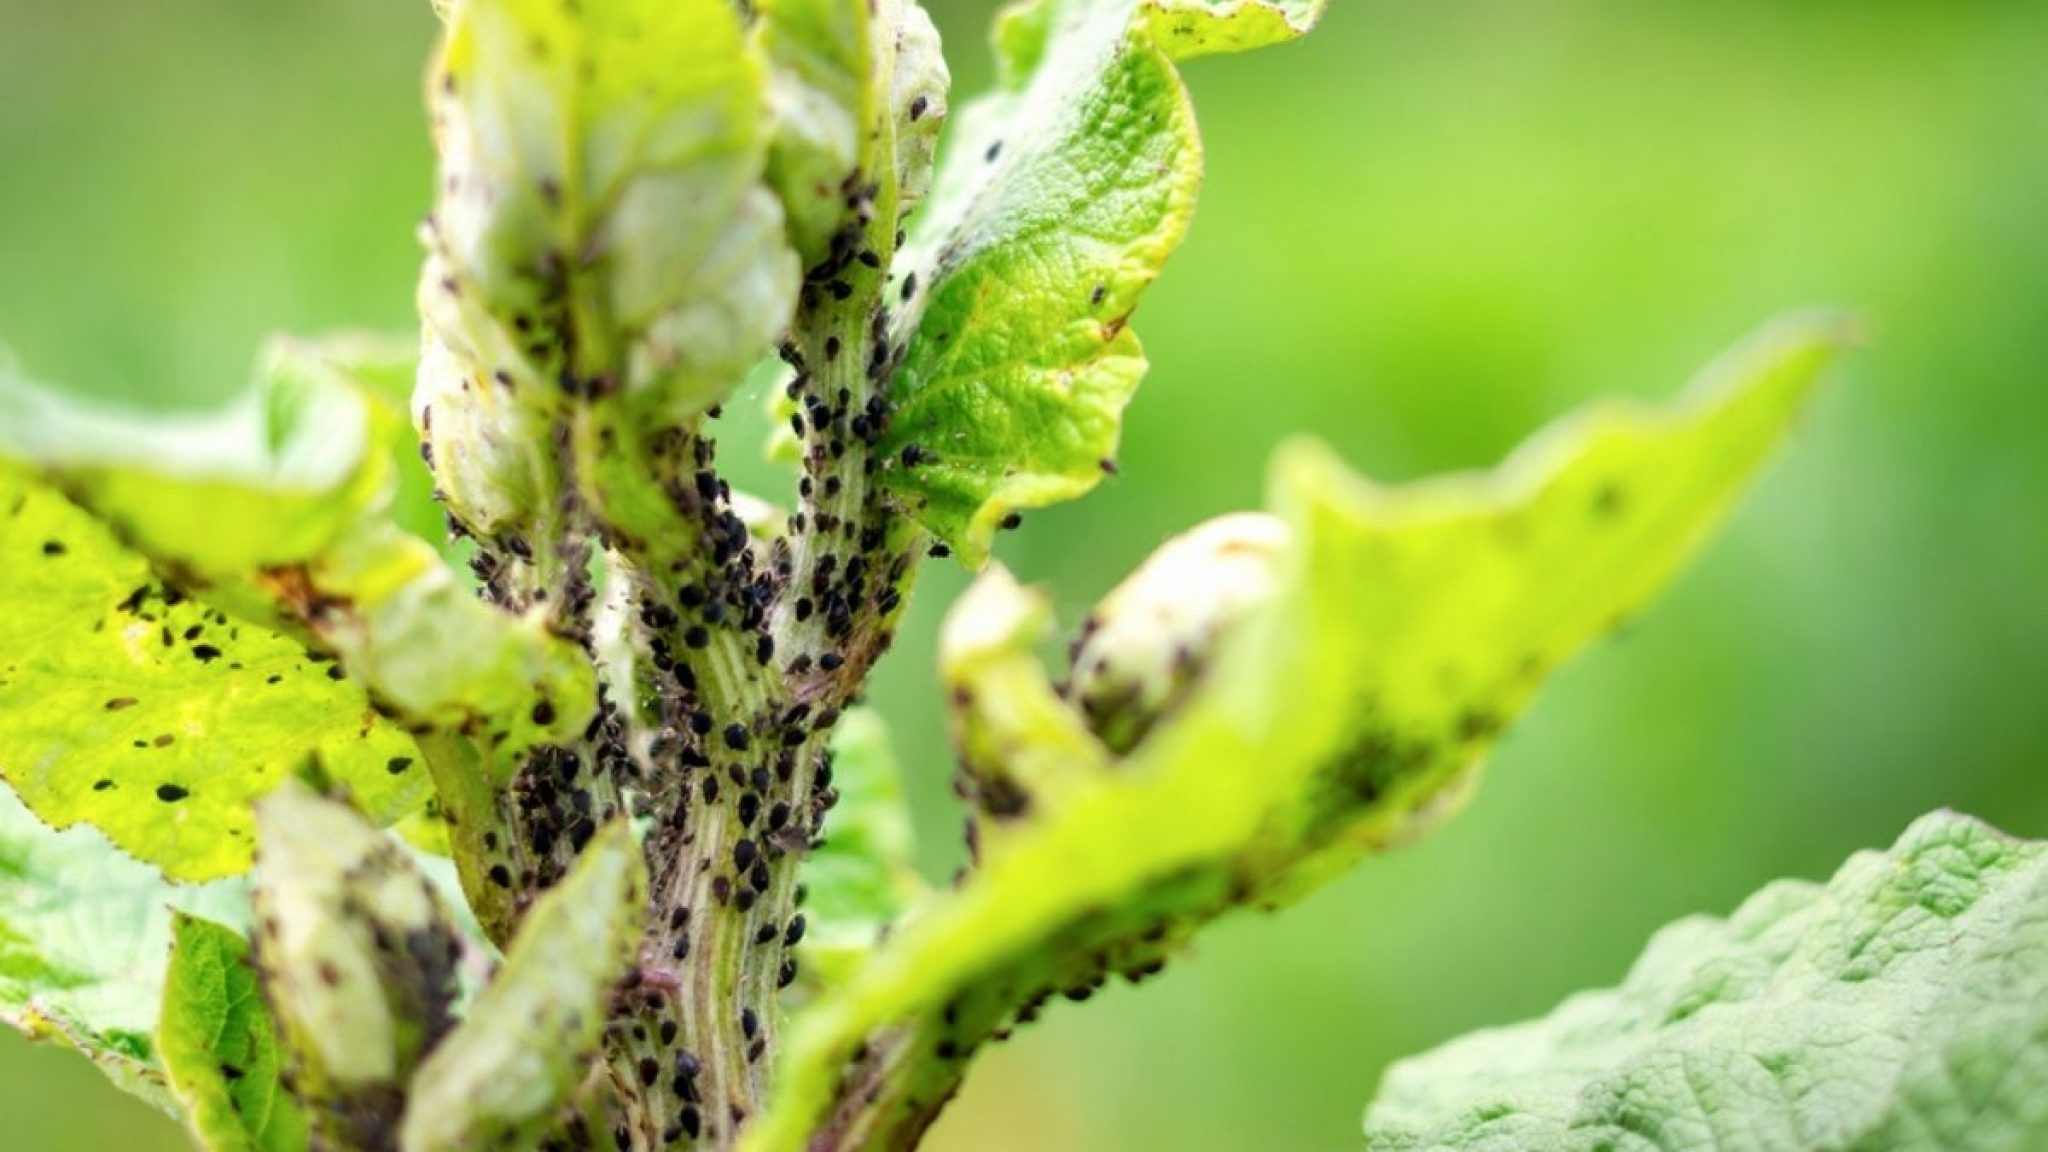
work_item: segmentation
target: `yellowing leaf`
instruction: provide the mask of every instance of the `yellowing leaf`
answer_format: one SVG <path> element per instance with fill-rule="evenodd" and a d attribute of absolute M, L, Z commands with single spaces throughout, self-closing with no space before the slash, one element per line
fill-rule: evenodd
<path fill-rule="evenodd" d="M 1164 50 L 1176 60 L 1211 53 L 1236 52 L 1280 43 L 1308 33 L 1321 18 L 1329 0 L 1144 0 L 1153 35 Z"/>
<path fill-rule="evenodd" d="M 0 773 L 45 820 L 62 827 L 89 820 L 127 851 L 183 880 L 213 879 L 246 870 L 254 842 L 249 802 L 273 789 L 305 756 L 318 755 L 329 774 L 348 783 L 369 815 L 388 823 L 421 806 L 433 790 L 411 737 L 376 714 L 362 689 L 294 640 L 186 597 L 167 586 L 103 524 L 16 470 L 0 464 L 0 758 Z"/>

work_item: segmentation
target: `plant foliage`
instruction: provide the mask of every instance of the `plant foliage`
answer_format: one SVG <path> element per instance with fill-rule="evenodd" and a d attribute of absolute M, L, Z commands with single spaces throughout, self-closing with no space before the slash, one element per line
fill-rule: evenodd
<path fill-rule="evenodd" d="M 1306 439 L 1275 453 L 1265 510 L 1224 516 L 1169 542 L 1081 622 L 1067 668 L 1042 665 L 1052 601 L 991 562 L 1000 532 L 1025 512 L 1083 496 L 1113 469 L 1127 404 L 1149 368 L 1132 315 L 1192 223 L 1204 161 L 1182 64 L 1295 39 L 1321 18 L 1321 0 L 1018 0 L 997 21 L 994 89 L 955 107 L 937 31 L 915 0 L 445 0 L 427 90 L 438 172 L 418 292 L 420 339 L 276 341 L 237 400 L 207 413 L 127 412 L 0 370 L 0 887 L 0 1016 L 84 1052 L 218 1150 L 713 1149 L 836 1152 L 914 1147 L 984 1045 L 1112 978 L 1148 979 L 1219 915 L 1278 906 L 1458 811 L 1492 747 L 1553 669 L 1645 606 L 1684 568 L 1783 440 L 1851 329 L 1834 315 L 1781 319 L 1730 351 L 1670 405 L 1601 404 L 1557 423 L 1494 471 L 1382 487 Z M 1558 1025 L 1459 1048 L 1398 1071 L 1371 1124 L 1376 1147 L 1580 1147 L 1589 1131 L 1682 1142 L 1767 1124 L 1779 1148 L 1826 1148 L 1846 1125 L 1928 1144 L 1972 1115 L 1977 1148 L 2018 1147 L 2044 1074 L 2033 1014 L 1996 1014 L 1984 994 L 1999 963 L 2035 979 L 2032 849 L 1942 817 L 1824 891 L 1784 889 L 1724 927 L 1669 935 L 1628 988 Z M 860 701 L 927 556 L 983 573 L 950 614 L 940 648 L 973 862 L 950 888 L 918 878 L 886 724 Z M 747 381 L 773 381 L 778 454 L 800 472 L 790 510 L 731 488 L 717 466 L 719 408 Z M 1793 1102 L 1748 1101 L 1755 1058 Z M 1681 1092 L 1668 1060 L 1709 1060 Z"/>

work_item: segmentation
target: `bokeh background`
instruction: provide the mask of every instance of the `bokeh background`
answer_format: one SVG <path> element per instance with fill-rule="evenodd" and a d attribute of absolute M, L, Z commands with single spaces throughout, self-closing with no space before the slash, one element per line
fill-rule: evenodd
<path fill-rule="evenodd" d="M 1323 31 L 1294 47 L 1189 67 L 1211 152 L 1210 177 L 1193 237 L 1137 318 L 1156 366 L 1131 414 L 1121 479 L 1005 540 L 1004 560 L 1053 587 L 1069 622 L 1170 531 L 1257 500 L 1273 443 L 1307 428 L 1383 479 L 1487 464 L 1542 421 L 1597 393 L 1668 394 L 1719 348 L 1784 307 L 1836 303 L 1861 310 L 1874 334 L 1723 538 L 1657 610 L 1561 675 L 1503 746 L 1477 803 L 1428 842 L 1368 865 L 1283 915 L 1226 922 L 1161 980 L 1059 1010 L 987 1059 L 934 1138 L 941 1152 L 1041 1149 L 1284 1152 L 1356 1148 L 1359 1113 L 1387 1062 L 1471 1028 L 1542 1012 L 1570 990 L 1615 981 L 1654 926 L 1696 910 L 1724 910 L 1769 877 L 1823 875 L 1851 849 L 1887 844 L 1916 813 L 1946 804 L 2039 837 L 2048 827 L 2048 6 L 2024 3 L 1857 0 L 1339 0 Z M 0 331 L 38 375 L 154 403 L 198 402 L 236 386 L 261 333 L 352 325 L 406 328 L 430 168 L 416 92 L 432 23 L 418 0 L 0 0 Z M 183 1148 L 172 1126 L 101 1085 L 84 1061 L 0 1037 L 0 1145 L 37 1152 Z M 908 755 L 934 872 L 958 859 L 930 650 L 935 618 L 963 581 L 935 566 L 877 690 Z M 966 89 L 986 74 L 986 3 L 931 0 Z M 774 482 L 739 429 L 726 454 L 761 486 Z"/>

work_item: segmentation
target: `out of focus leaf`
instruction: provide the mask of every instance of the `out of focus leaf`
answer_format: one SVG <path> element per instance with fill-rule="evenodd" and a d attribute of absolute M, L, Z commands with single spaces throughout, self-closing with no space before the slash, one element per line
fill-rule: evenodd
<path fill-rule="evenodd" d="M 386 1147 L 403 1103 L 403 1087 L 428 1047 L 449 1028 L 461 945 L 434 888 L 396 839 L 370 826 L 348 805 L 292 780 L 258 804 L 260 850 L 254 877 L 257 951 L 264 993 L 288 1050 L 296 1097 L 308 1108 L 308 1120 L 322 1146 Z"/>
<path fill-rule="evenodd" d="M 1321 18 L 1329 0 L 1144 0 L 1153 35 L 1164 50 L 1175 59 L 1214 53 L 1243 51 L 1283 42 L 1308 33 Z"/>
<path fill-rule="evenodd" d="M 305 1119 L 281 1083 L 284 1067 L 273 1022 L 264 1002 L 245 938 L 235 931 L 199 917 L 180 915 L 172 921 L 173 943 L 157 1037 L 169 1083 L 191 1132 L 209 1152 L 305 1152 L 309 1140 Z"/>
<path fill-rule="evenodd" d="M 247 918 L 246 886 L 235 882 L 189 887 L 167 885 L 155 869 L 122 855 L 94 830 L 81 828 L 58 832 L 44 826 L 6 789 L 0 786 L 0 1019 L 34 1039 L 56 1042 L 91 1058 L 116 1084 L 168 1111 L 175 1111 L 153 1035 L 162 998 L 174 907 L 233 923 Z"/>
<path fill-rule="evenodd" d="M 832 787 L 839 797 L 827 819 L 823 844 L 805 857 L 801 879 L 806 892 L 803 967 L 813 985 L 834 983 L 875 946 L 884 927 L 925 889 L 914 867 L 911 825 L 895 751 L 882 718 L 868 708 L 858 708 L 843 716 L 832 733 Z"/>

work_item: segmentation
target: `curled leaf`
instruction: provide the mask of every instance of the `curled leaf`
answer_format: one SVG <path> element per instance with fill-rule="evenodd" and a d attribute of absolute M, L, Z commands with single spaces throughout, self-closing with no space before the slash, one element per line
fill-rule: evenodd
<path fill-rule="evenodd" d="M 429 881 L 414 867 L 399 842 L 368 825 L 346 803 L 326 798 L 294 780 L 258 805 L 260 852 L 255 873 L 256 949 L 264 990 L 285 1043 L 295 1093 L 310 1111 L 313 1128 L 347 1147 L 385 1147 L 402 1106 L 404 1084 L 425 1053 L 450 1026 L 460 940 Z"/>
<path fill-rule="evenodd" d="M 1272 596 L 1278 576 L 1277 565 L 1289 542 L 1287 527 L 1272 516 L 1243 513 L 1216 518 L 1165 543 L 1085 618 L 1072 652 L 1072 679 L 1067 690 L 1097 735 L 1118 754 L 1129 752 L 1184 699 L 1210 663 L 1224 635 Z"/>
<path fill-rule="evenodd" d="M 726 0 L 616 0 L 607 4 L 567 5 L 550 0 L 468 0 L 452 10 L 431 88 L 442 191 L 427 237 L 433 254 L 421 292 L 451 297 L 452 307 L 428 310 L 431 329 L 470 376 L 506 379 L 535 411 L 549 410 L 564 396 L 625 392 L 664 418 L 683 419 L 716 402 L 780 332 L 794 303 L 797 262 L 783 238 L 781 206 L 760 182 L 767 150 L 763 64 Z"/>
<path fill-rule="evenodd" d="M 585 1076 L 604 1024 L 610 990 L 629 968 L 639 939 L 647 884 L 644 858 L 629 826 L 620 820 L 599 831 L 566 877 L 534 904 L 507 952 L 506 962 L 476 1000 L 465 1020 L 428 1057 L 413 1081 L 398 1143 L 407 1152 L 463 1152 L 480 1148 L 523 1147 L 548 1126 Z"/>

